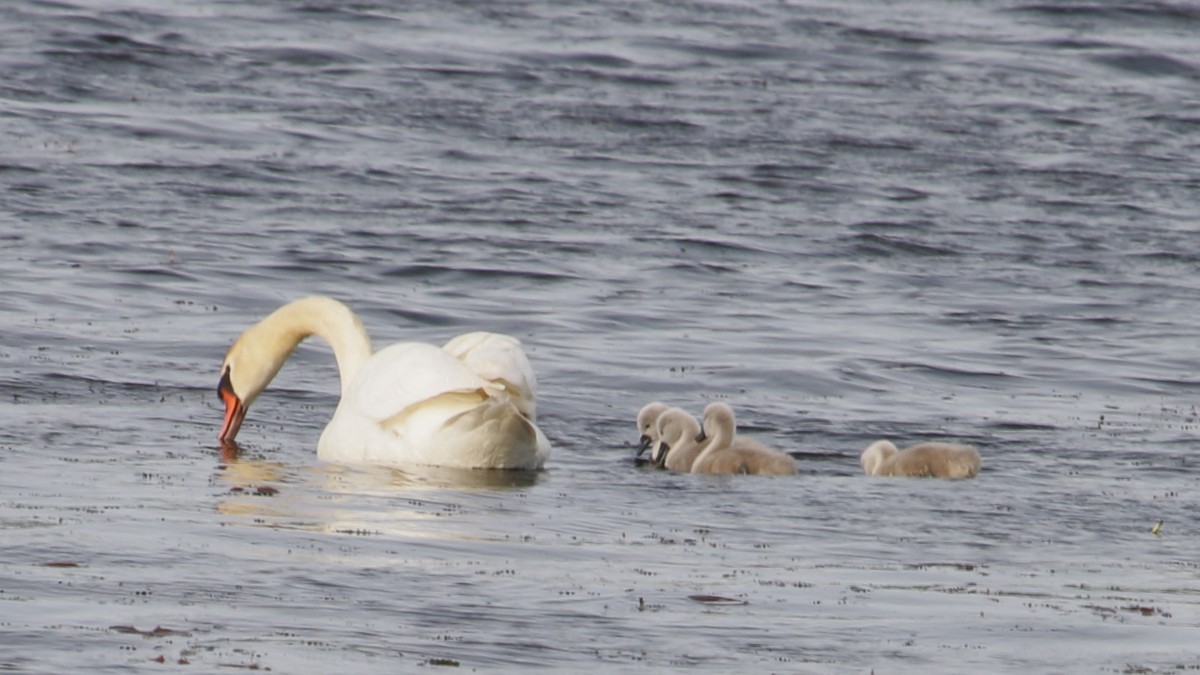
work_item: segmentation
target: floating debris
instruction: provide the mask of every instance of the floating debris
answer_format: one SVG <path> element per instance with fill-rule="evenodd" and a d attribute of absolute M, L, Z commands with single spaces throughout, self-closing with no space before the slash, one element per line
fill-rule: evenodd
<path fill-rule="evenodd" d="M 1168 618 L 1172 617 L 1170 613 L 1166 612 L 1159 608 L 1150 606 L 1136 605 L 1129 605 L 1120 607 L 1122 611 L 1139 614 L 1143 616 L 1150 616 L 1159 615 Z"/>
<path fill-rule="evenodd" d="M 229 494 L 245 494 L 268 497 L 278 495 L 279 489 L 271 486 L 263 485 L 261 486 L 249 486 L 251 487 L 236 486 L 229 489 Z"/>
<path fill-rule="evenodd" d="M 1159 535 L 1163 526 L 1164 522 L 1163 520 L 1158 520 L 1155 524 L 1151 529 L 1150 532 L 1155 535 Z"/>
<path fill-rule="evenodd" d="M 928 562 L 922 563 L 905 564 L 906 569 L 924 570 L 932 568 L 951 568 L 963 571 L 975 571 L 979 565 L 970 563 L 950 562 Z"/>
<path fill-rule="evenodd" d="M 693 601 L 705 604 L 728 605 L 749 605 L 748 601 L 716 595 L 696 594 L 698 595 L 689 595 L 688 598 Z"/>
<path fill-rule="evenodd" d="M 170 629 L 158 626 L 151 630 L 145 631 L 130 625 L 113 625 L 108 628 L 119 633 L 141 635 L 145 637 L 187 636 L 191 636 L 191 632 Z"/>

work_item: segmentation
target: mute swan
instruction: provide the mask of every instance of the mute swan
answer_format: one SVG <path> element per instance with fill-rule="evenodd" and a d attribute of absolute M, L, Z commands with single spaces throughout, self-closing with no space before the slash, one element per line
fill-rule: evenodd
<path fill-rule="evenodd" d="M 703 426 L 697 442 L 708 440 L 706 445 L 691 467 L 692 473 L 741 473 L 761 475 L 794 475 L 798 472 L 794 459 L 785 454 L 768 448 L 750 438 L 736 436 L 736 420 L 732 409 L 724 403 L 714 402 L 706 406 L 703 415 Z"/>
<path fill-rule="evenodd" d="M 668 410 L 668 406 L 658 401 L 654 401 L 645 405 L 638 413 L 636 423 L 640 434 L 638 451 L 636 457 L 639 457 L 658 440 L 658 435 L 656 423 L 660 415 Z"/>
<path fill-rule="evenodd" d="M 701 448 L 697 438 L 701 431 L 700 425 L 692 415 L 679 408 L 670 408 L 659 415 L 656 422 L 656 431 L 657 439 L 653 447 L 651 459 L 657 465 L 675 471 L 687 472 Z"/>
<path fill-rule="evenodd" d="M 341 400 L 318 442 L 318 457 L 326 462 L 393 465 L 416 464 L 466 468 L 509 469 L 541 469 L 552 448 L 536 424 L 536 379 L 518 340 L 502 334 L 475 332 L 455 337 L 442 348 L 415 342 L 396 343 L 375 353 L 361 321 L 340 301 L 315 295 L 286 304 L 244 332 L 232 345 L 222 364 L 218 393 L 227 407 L 219 438 L 224 443 L 233 442 L 250 405 L 272 380 L 297 345 L 312 334 L 322 337 L 332 347 L 340 375 Z"/>
<path fill-rule="evenodd" d="M 947 478 L 972 478 L 978 474 L 981 463 L 981 456 L 973 447 L 959 444 L 936 442 L 923 443 L 898 451 L 894 444 L 886 440 L 880 440 L 871 444 L 861 455 L 860 461 L 866 475 Z"/>

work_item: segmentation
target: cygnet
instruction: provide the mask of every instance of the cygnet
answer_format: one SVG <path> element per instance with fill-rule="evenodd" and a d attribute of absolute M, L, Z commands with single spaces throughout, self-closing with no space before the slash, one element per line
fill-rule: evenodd
<path fill-rule="evenodd" d="M 651 459 L 656 465 L 675 471 L 686 472 L 702 449 L 697 437 L 702 433 L 700 425 L 692 415 L 679 408 L 669 408 L 658 417 L 656 428 L 657 439 L 654 444 Z"/>
<path fill-rule="evenodd" d="M 662 413 L 668 410 L 668 406 L 658 401 L 654 401 L 645 405 L 638 413 L 636 423 L 640 435 L 637 456 L 638 458 L 658 440 L 658 434 L 656 424 Z"/>
<path fill-rule="evenodd" d="M 900 451 L 891 441 L 879 440 L 868 446 L 861 456 L 860 461 L 865 473 L 874 476 L 926 477 L 954 479 L 971 478 L 978 474 L 981 464 L 980 454 L 971 446 L 953 443 L 935 442 L 920 443 Z"/>
<path fill-rule="evenodd" d="M 798 472 L 795 460 L 788 455 L 768 448 L 749 438 L 736 436 L 736 420 L 732 409 L 724 403 L 715 402 L 709 404 L 704 410 L 702 431 L 697 438 L 698 442 L 707 441 L 706 445 L 691 467 L 692 473 L 739 473 L 761 475 L 794 475 Z"/>

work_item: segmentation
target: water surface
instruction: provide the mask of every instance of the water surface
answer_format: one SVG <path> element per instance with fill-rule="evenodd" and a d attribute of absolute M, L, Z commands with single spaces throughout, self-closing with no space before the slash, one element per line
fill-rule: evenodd
<path fill-rule="evenodd" d="M 427 667 L 680 672 L 1168 672 L 1200 668 L 1195 464 L 1200 253 L 1196 238 L 1200 13 L 1185 5 L 1034 2 L 504 2 L 500 3 L 23 1 L 0 6 L 0 383 L 0 669 L 18 672 L 229 670 L 397 672 Z M 336 368 L 323 344 L 304 345 L 247 417 L 241 457 L 223 457 L 214 440 L 222 413 L 215 393 L 220 359 L 239 331 L 284 302 L 310 292 L 338 296 L 360 314 L 377 345 L 489 329 L 521 338 L 541 379 L 540 423 L 556 449 L 544 473 L 501 475 L 336 466 L 316 461 L 315 443 L 337 400 Z M 799 457 L 802 474 L 790 479 L 672 475 L 633 466 L 635 411 L 656 398 L 699 412 L 710 399 L 735 407 L 743 431 Z M 876 438 L 961 440 L 981 448 L 986 468 L 973 482 L 871 480 L 859 474 L 857 453 Z"/>

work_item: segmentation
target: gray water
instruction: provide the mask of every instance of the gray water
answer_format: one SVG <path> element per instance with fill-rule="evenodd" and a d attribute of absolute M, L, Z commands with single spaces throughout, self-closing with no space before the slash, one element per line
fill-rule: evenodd
<path fill-rule="evenodd" d="M 24 672 L 426 672 L 431 668 L 629 672 L 1169 672 L 1200 669 L 1200 563 L 1197 559 L 1197 334 L 1200 330 L 1200 10 L 1186 3 L 1028 2 L 507 2 L 20 0 L 0 5 L 0 671 Z M 240 457 L 223 456 L 215 438 L 223 410 L 215 394 L 221 356 L 241 330 L 285 301 L 316 292 L 340 298 L 360 314 L 378 346 L 401 340 L 440 342 L 467 330 L 507 331 L 524 341 L 541 382 L 540 422 L 556 451 L 540 474 L 351 468 L 317 462 L 315 444 L 337 401 L 337 371 L 324 344 L 304 344 L 247 416 Z M 634 414 L 655 398 L 698 412 L 711 399 L 734 406 L 743 432 L 794 454 L 803 468 L 796 478 L 677 476 L 633 465 Z M 960 482 L 869 479 L 859 473 L 857 453 L 877 438 L 973 442 L 985 457 L 980 477 Z"/>

